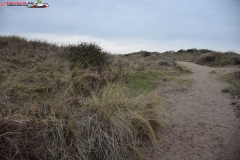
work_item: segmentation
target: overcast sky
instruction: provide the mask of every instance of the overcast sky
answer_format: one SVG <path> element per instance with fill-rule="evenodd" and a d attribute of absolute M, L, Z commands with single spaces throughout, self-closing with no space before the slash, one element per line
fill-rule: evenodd
<path fill-rule="evenodd" d="M 0 35 L 19 35 L 31 39 L 39 39 L 60 44 L 77 43 L 82 41 L 95 42 L 104 48 L 106 51 L 114 53 L 129 53 L 143 50 L 150 51 L 164 52 L 164 51 L 194 48 L 203 49 L 210 49 L 218 51 L 234 51 L 240 53 L 240 0 L 77 0 L 42 0 L 42 3 L 49 3 L 49 7 L 45 9 L 34 9 L 22 7 L 14 7 L 8 6 L 0 7 Z M 13 0 L 6 0 L 9 2 L 16 2 Z M 5 0 L 0 0 L 1 4 Z"/>

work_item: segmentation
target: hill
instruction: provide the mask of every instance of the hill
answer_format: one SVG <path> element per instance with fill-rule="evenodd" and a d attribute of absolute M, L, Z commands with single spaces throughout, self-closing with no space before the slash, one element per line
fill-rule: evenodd
<path fill-rule="evenodd" d="M 195 62 L 201 64 L 212 66 L 239 65 L 239 55 L 233 52 L 221 53 L 213 51 L 192 49 L 175 52 L 166 52 L 162 53 L 142 51 L 123 55 L 115 55 L 108 53 L 95 43 L 84 42 L 76 45 L 59 46 L 39 40 L 29 40 L 16 36 L 0 36 L 0 137 L 0 159 L 7 159 L 132 159 L 149 159 L 150 153 L 162 155 L 157 145 L 165 141 L 168 118 L 164 108 L 169 107 L 168 100 L 163 96 L 164 87 L 171 88 L 175 90 L 191 87 L 194 81 L 186 76 L 192 73 L 191 69 L 176 62 L 177 60 Z M 238 72 L 232 75 L 232 83 L 238 82 Z M 235 94 L 240 88 L 233 90 Z"/>

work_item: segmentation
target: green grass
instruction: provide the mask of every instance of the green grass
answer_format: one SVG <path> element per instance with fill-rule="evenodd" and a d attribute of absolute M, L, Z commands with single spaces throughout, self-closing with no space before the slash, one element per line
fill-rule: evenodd
<path fill-rule="evenodd" d="M 153 80 L 156 80 L 160 78 L 160 77 L 164 75 L 160 72 L 148 71 L 137 71 L 130 73 L 129 78 L 129 82 L 128 87 L 130 91 L 129 91 L 131 96 L 136 96 L 138 95 L 146 92 L 147 93 L 152 91 L 159 85 L 158 83 L 154 83 Z"/>
<path fill-rule="evenodd" d="M 158 86 L 165 85 L 166 85 L 165 81 L 172 83 L 177 83 L 177 85 L 181 85 L 190 86 L 192 82 L 192 80 L 183 76 L 181 76 L 176 72 L 172 70 L 159 71 L 157 70 L 148 70 L 146 71 L 139 71 L 131 72 L 129 76 L 129 82 L 127 85 L 127 86 L 129 89 L 129 93 L 128 93 L 130 97 L 134 97 L 144 93 L 150 93 L 150 92 L 155 90 Z"/>

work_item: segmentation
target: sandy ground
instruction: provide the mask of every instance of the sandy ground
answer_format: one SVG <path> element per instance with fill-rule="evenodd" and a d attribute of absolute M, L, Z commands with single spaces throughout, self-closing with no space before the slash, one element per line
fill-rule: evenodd
<path fill-rule="evenodd" d="M 185 62 L 178 62 L 178 63 L 192 69 L 193 73 L 188 75 L 188 77 L 194 80 L 193 85 L 190 87 L 179 89 L 164 89 L 164 95 L 172 102 L 171 105 L 167 110 L 170 118 L 169 126 L 167 129 L 167 142 L 163 143 L 159 146 L 163 153 L 160 157 L 156 156 L 155 160 L 240 160 L 240 114 L 236 112 L 236 108 L 240 109 L 240 101 L 238 97 L 234 97 L 228 93 L 224 93 L 221 91 L 229 85 L 216 79 L 221 75 L 223 75 L 237 69 L 235 68 L 212 68 L 191 63 Z M 209 73 L 215 69 L 215 74 Z"/>

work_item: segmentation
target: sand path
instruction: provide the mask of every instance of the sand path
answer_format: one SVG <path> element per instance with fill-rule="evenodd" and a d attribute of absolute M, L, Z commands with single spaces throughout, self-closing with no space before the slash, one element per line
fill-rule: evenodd
<path fill-rule="evenodd" d="M 185 62 L 177 62 L 191 69 L 193 73 L 187 76 L 194 80 L 192 87 L 190 87 L 180 90 L 165 91 L 165 96 L 172 102 L 172 106 L 167 111 L 171 118 L 167 136 L 168 142 L 161 144 L 160 148 L 163 152 L 162 157 L 156 157 L 157 160 L 163 159 L 164 160 L 240 160 L 240 119 L 234 111 L 234 107 L 239 107 L 240 103 L 238 98 L 232 96 L 228 93 L 222 93 L 222 89 L 226 88 L 227 84 L 216 79 L 221 75 L 231 72 L 237 68 L 212 68 L 191 63 Z M 209 73 L 215 69 L 215 74 Z M 232 103 L 236 101 L 236 105 Z"/>

